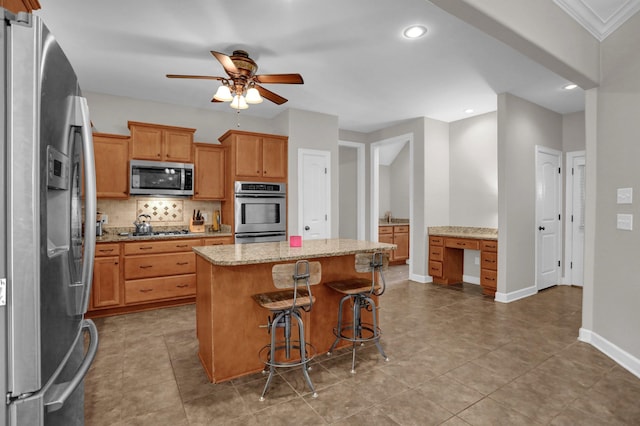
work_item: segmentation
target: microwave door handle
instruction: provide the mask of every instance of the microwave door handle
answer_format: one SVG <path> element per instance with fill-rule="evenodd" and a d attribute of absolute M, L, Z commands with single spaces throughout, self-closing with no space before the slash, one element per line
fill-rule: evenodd
<path fill-rule="evenodd" d="M 256 234 L 244 235 L 240 235 L 236 234 L 236 238 L 240 239 L 245 238 L 265 237 L 278 236 L 284 235 L 284 233 L 280 232 L 276 233 L 264 233 Z"/>
<path fill-rule="evenodd" d="M 180 189 L 183 190 L 185 189 L 185 170 L 186 169 L 182 168 L 180 170 Z"/>

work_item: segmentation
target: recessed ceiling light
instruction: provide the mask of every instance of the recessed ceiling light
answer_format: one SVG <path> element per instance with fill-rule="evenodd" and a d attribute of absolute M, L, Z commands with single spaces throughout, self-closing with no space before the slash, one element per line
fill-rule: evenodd
<path fill-rule="evenodd" d="M 406 38 L 410 39 L 414 39 L 422 37 L 427 32 L 427 28 L 421 25 L 413 25 L 411 26 L 406 28 L 403 32 L 403 36 Z"/>
<path fill-rule="evenodd" d="M 567 84 L 564 86 L 563 87 L 564 90 L 572 90 L 578 87 L 577 84 L 571 83 L 569 84 Z"/>
<path fill-rule="evenodd" d="M 464 111 L 466 114 L 470 114 L 474 112 L 474 109 L 468 108 L 469 109 L 465 109 Z"/>

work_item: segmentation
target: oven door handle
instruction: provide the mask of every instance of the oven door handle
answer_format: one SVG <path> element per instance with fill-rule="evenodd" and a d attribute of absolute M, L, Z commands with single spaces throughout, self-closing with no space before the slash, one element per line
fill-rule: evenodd
<path fill-rule="evenodd" d="M 254 198 L 252 199 L 261 198 L 265 198 L 284 199 L 286 195 L 277 195 L 257 194 L 253 195 L 243 194 L 236 194 L 235 197 L 238 198 Z"/>
<path fill-rule="evenodd" d="M 283 232 L 278 232 L 274 233 L 259 233 L 246 235 L 242 235 L 236 234 L 235 237 L 239 239 L 246 238 L 264 237 L 281 236 L 286 234 Z"/>

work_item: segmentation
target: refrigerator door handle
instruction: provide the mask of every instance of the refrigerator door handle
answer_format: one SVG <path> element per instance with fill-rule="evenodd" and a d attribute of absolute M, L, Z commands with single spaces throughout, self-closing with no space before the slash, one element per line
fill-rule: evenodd
<path fill-rule="evenodd" d="M 88 331 L 90 338 L 89 346 L 82 362 L 74 376 L 70 381 L 58 384 L 52 384 L 45 392 L 44 402 L 47 412 L 52 412 L 61 408 L 69 396 L 74 392 L 77 387 L 84 379 L 88 370 L 92 363 L 97 352 L 98 344 L 98 332 L 94 322 L 88 318 L 83 321 L 82 331 L 86 331 Z M 81 331 L 80 336 L 84 334 Z"/>
<path fill-rule="evenodd" d="M 88 104 L 86 98 L 77 96 L 76 99 L 76 112 L 80 113 L 76 120 L 80 122 L 83 147 L 84 171 L 85 205 L 84 243 L 83 266 L 82 272 L 83 296 L 81 304 L 81 314 L 86 313 L 88 308 L 93 272 L 96 238 L 94 229 L 95 225 L 97 208 L 96 189 L 95 164 L 91 126 Z"/>

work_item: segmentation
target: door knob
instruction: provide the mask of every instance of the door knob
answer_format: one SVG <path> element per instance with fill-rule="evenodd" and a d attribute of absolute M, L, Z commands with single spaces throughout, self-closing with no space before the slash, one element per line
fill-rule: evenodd
<path fill-rule="evenodd" d="M 541 231 L 545 230 L 545 227 L 541 226 L 540 225 L 538 229 Z"/>
<path fill-rule="evenodd" d="M 310 230 L 310 227 L 309 226 L 305 226 L 304 229 L 306 231 Z"/>

